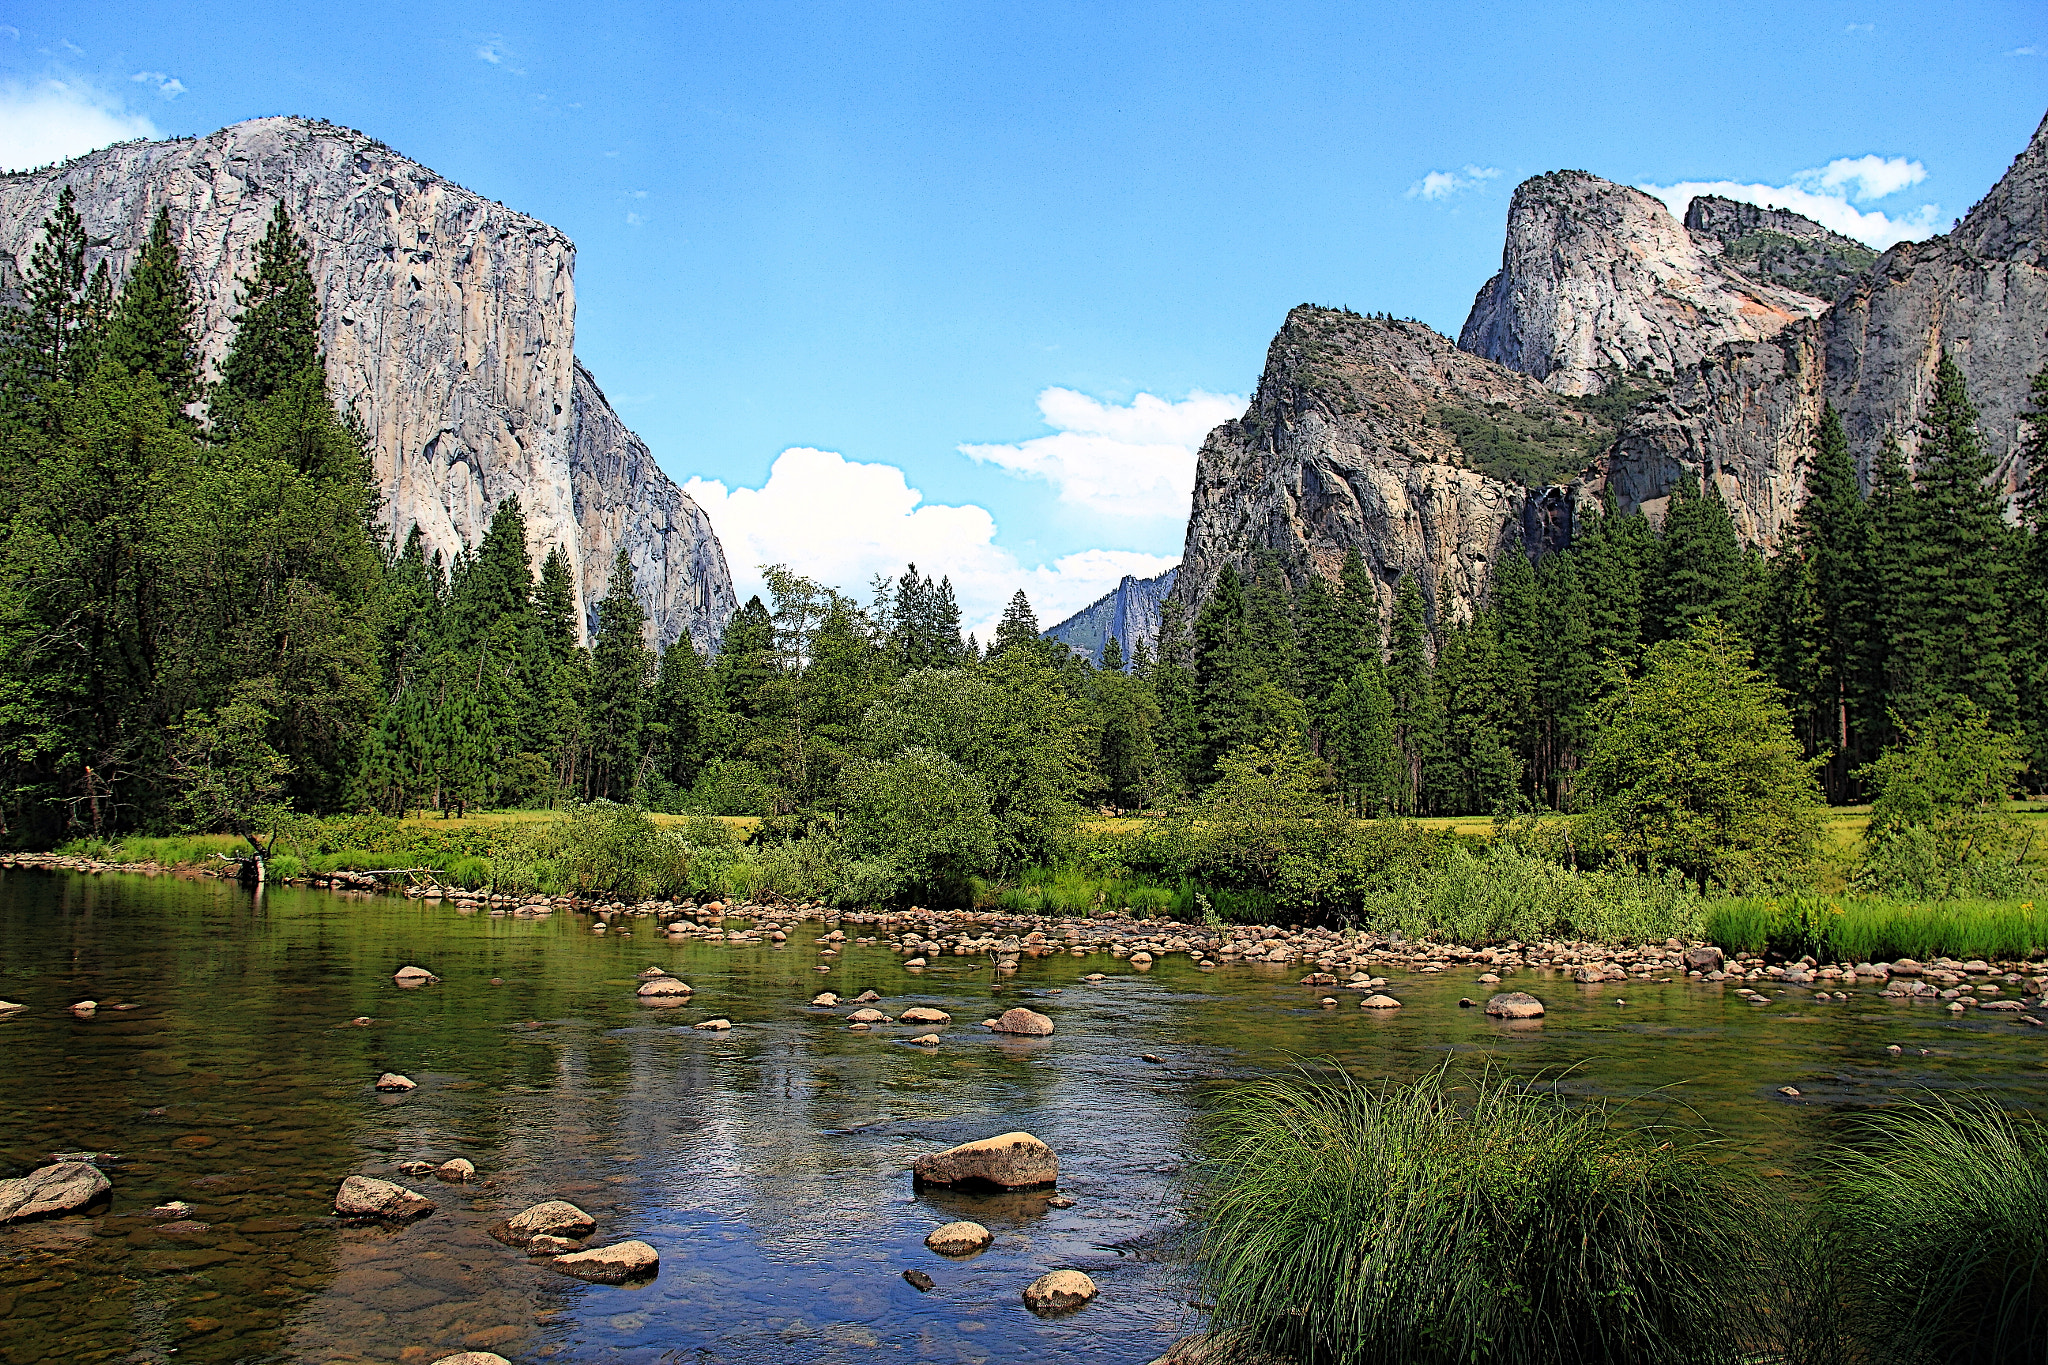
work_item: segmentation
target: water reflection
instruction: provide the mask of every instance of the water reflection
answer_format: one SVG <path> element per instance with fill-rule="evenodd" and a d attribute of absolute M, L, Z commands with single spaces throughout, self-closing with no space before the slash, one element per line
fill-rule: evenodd
<path fill-rule="evenodd" d="M 1364 1075 L 1413 1075 L 1453 1052 L 1488 1055 L 1519 1074 L 1569 1070 L 1567 1089 L 1628 1097 L 1669 1087 L 1749 1158 L 1788 1169 L 1841 1110 L 1914 1086 L 1995 1087 L 2033 1103 L 2043 1087 L 2037 1049 L 2012 1022 L 1860 997 L 1824 1005 L 1796 992 L 1761 1010 L 1700 984 L 1585 987 L 1531 972 L 1514 979 L 1550 1004 L 1540 1025 L 1511 1025 L 1455 1006 L 1471 975 L 1391 976 L 1401 1010 L 1324 1009 L 1292 970 L 1259 963 L 1206 975 L 1171 957 L 1142 974 L 1104 957 L 1025 958 L 996 994 L 988 963 L 947 956 L 912 974 L 884 947 L 852 946 L 830 959 L 799 929 L 786 947 L 588 934 L 574 915 L 527 918 L 275 887 L 258 898 L 220 883 L 0 872 L 0 995 L 32 1007 L 0 1021 L 0 1157 L 21 1169 L 60 1149 L 122 1152 L 108 1213 L 0 1231 L 0 1361 L 318 1361 L 426 1362 L 465 1348 L 526 1360 L 1146 1362 L 1190 1322 L 1171 1259 L 1182 1174 L 1195 1155 L 1194 1118 L 1219 1089 L 1303 1057 L 1334 1058 Z M 599 1220 L 593 1245 L 639 1237 L 660 1249 L 661 1276 L 630 1290 L 575 1283 L 488 1238 L 496 1220 L 552 1196 L 571 1199 Z M 1043 1193 L 992 1198 L 909 1186 L 915 1153 L 1014 1128 L 1033 1130 L 1059 1151 L 1070 1208 L 1050 1208 Z M 342 1176 L 461 1156 L 478 1166 L 476 1184 L 406 1180 L 438 1203 L 435 1214 L 405 1229 L 340 1226 L 324 1216 Z M 842 1015 L 807 1004 L 821 987 L 849 999 L 872 986 L 889 1014 L 926 1003 L 954 1016 L 936 1050 L 905 1045 L 919 1027 L 849 1032 Z M 1085 1269 L 1103 1296 L 1077 1316 L 1041 1322 L 1022 1308 L 1019 1290 L 1044 1269 Z M 924 1233 L 958 1217 L 986 1223 L 996 1242 L 964 1262 L 929 1254 Z M 1053 1038 L 989 1036 L 976 1022 L 1015 1003 L 1055 1017 Z M 637 973 L 654 963 L 697 988 L 674 1009 L 639 1003 Z M 175 1235 L 145 1211 L 175 1197 L 209 1230 Z M 402 992 L 390 975 L 409 962 L 438 973 L 441 984 Z M 371 1089 L 386 1069 L 419 1083 L 402 1096 Z M 922 1295 L 900 1277 L 910 1267 L 937 1281 Z M 89 1020 L 64 1008 L 82 997 L 103 1002 Z M 730 1033 L 693 1028 L 714 1015 L 734 1021 Z"/>

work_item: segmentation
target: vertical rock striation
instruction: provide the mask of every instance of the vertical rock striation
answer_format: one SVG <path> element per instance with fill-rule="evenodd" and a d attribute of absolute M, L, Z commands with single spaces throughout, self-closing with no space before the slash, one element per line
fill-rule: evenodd
<path fill-rule="evenodd" d="M 1109 637 L 1116 638 L 1127 662 L 1141 644 L 1149 651 L 1156 647 L 1161 619 L 1161 607 L 1171 592 L 1178 574 L 1178 565 L 1153 578 L 1141 580 L 1131 575 L 1124 576 L 1114 590 L 1043 633 L 1045 638 L 1056 640 L 1087 656 L 1091 663 L 1099 666 Z"/>
<path fill-rule="evenodd" d="M 1652 195 L 1578 171 L 1558 171 L 1530 179 L 1518 187 L 1511 202 L 1501 270 L 1481 287 L 1458 341 L 1459 348 L 1536 378 L 1558 394 L 1597 394 L 1617 372 L 1668 375 L 1691 365 L 1723 343 L 1765 338 L 1822 310 L 1824 302 L 1778 283 L 1752 278 L 1704 247 Z"/>
<path fill-rule="evenodd" d="M 653 463 L 574 362 L 574 246 L 556 229 L 459 187 L 360 133 L 309 120 L 279 117 L 245 121 L 204 138 L 117 145 L 47 170 L 0 176 L 0 276 L 18 276 L 63 186 L 71 185 L 92 245 L 91 265 L 106 258 L 118 279 L 137 256 L 158 208 L 167 208 L 181 256 L 196 283 L 209 376 L 231 339 L 237 278 L 252 271 L 254 249 L 278 200 L 285 204 L 310 248 L 332 391 L 361 417 L 371 435 L 387 519 L 401 538 L 415 525 L 445 557 L 479 541 L 499 500 L 520 498 L 536 559 L 557 543 L 568 552 L 587 597 L 620 547 L 662 572 L 640 584 L 657 640 L 716 638 L 733 601 L 722 553 L 701 512 Z"/>

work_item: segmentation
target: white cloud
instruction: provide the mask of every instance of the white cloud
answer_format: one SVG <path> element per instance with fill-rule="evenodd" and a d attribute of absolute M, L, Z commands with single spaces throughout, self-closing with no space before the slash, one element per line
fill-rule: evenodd
<path fill-rule="evenodd" d="M 1051 386 L 1040 393 L 1037 402 L 1044 421 L 1056 433 L 1011 444 L 962 444 L 958 450 L 972 459 L 1023 477 L 1042 479 L 1056 488 L 1061 501 L 1098 513 L 1118 516 L 1185 518 L 1192 490 L 1198 447 L 1211 429 L 1243 413 L 1247 401 L 1242 396 L 1196 391 L 1177 401 L 1140 393 L 1127 406 L 1107 403 L 1069 389 Z"/>
<path fill-rule="evenodd" d="M 483 45 L 475 50 L 475 57 L 490 64 L 497 65 L 502 63 L 504 55 L 498 43 L 494 41 Z"/>
<path fill-rule="evenodd" d="M 1720 181 L 1638 186 L 1664 202 L 1681 219 L 1692 197 L 1709 194 L 1800 213 L 1829 228 L 1882 251 L 1904 240 L 1920 240 L 1939 232 L 1942 216 L 1937 204 L 1925 204 L 1909 211 L 1891 213 L 1854 207 L 1898 193 L 1926 179 L 1924 164 L 1904 157 L 1865 156 L 1835 159 L 1823 167 L 1801 171 L 1785 186 Z"/>
<path fill-rule="evenodd" d="M 2042 55 L 2044 49 L 2036 45 L 2026 45 L 2008 51 L 2005 55 L 2028 57 Z"/>
<path fill-rule="evenodd" d="M 1111 590 L 1124 574 L 1152 577 L 1174 564 L 1175 559 L 1132 551 L 1086 550 L 1029 568 L 993 541 L 998 527 L 985 507 L 928 504 L 895 465 L 850 461 L 836 453 L 797 446 L 778 455 L 762 488 L 728 488 L 723 482 L 693 477 L 685 487 L 708 515 L 723 544 L 740 599 L 763 592 L 758 565 L 779 563 L 865 601 L 874 574 L 898 575 L 913 561 L 924 575 L 951 577 L 965 626 L 986 642 L 1012 592 L 1025 590 L 1042 625 L 1048 627 Z"/>
<path fill-rule="evenodd" d="M 117 101 L 80 84 L 51 79 L 31 85 L 0 83 L 0 170 L 24 170 L 48 164 L 121 141 L 158 136 L 156 128 L 147 117 L 126 112 Z"/>
<path fill-rule="evenodd" d="M 1403 197 L 1422 199 L 1428 201 L 1441 201 L 1461 192 L 1481 188 L 1487 182 L 1499 177 L 1502 172 L 1497 168 L 1468 164 L 1459 171 L 1430 171 L 1410 186 Z"/>
<path fill-rule="evenodd" d="M 1874 24 L 1852 22 L 1845 25 L 1844 32 L 1849 33 L 1874 33 Z"/>
<path fill-rule="evenodd" d="M 638 227 L 644 224 L 645 220 L 643 216 L 636 212 L 632 211 L 628 211 L 625 216 L 625 221 L 628 226 Z"/>
<path fill-rule="evenodd" d="M 187 90 L 180 80 L 163 72 L 144 71 L 136 73 L 130 77 L 131 82 L 153 84 L 168 99 L 174 99 Z"/>

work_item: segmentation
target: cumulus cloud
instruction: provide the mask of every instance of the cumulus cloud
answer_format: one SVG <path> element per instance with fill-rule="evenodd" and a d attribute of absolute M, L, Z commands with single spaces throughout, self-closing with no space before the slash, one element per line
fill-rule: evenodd
<path fill-rule="evenodd" d="M 1054 487 L 1062 502 L 1097 513 L 1120 516 L 1185 518 L 1192 490 L 1198 448 L 1210 429 L 1241 414 L 1247 403 L 1243 396 L 1195 391 L 1182 400 L 1170 400 L 1142 393 L 1125 405 L 1104 402 L 1067 388 L 1049 387 L 1036 400 L 1044 422 L 1054 433 L 1011 444 L 963 444 L 958 449 L 970 458 L 1022 477 L 1042 479 Z"/>
<path fill-rule="evenodd" d="M 721 481 L 692 478 L 685 487 L 711 520 L 723 544 L 741 601 L 763 591 L 758 565 L 778 563 L 864 600 L 874 574 L 897 575 L 913 561 L 925 575 L 951 577 L 965 626 L 986 642 L 1010 595 L 1021 588 L 1028 594 L 1042 625 L 1052 625 L 1112 589 L 1123 575 L 1156 576 L 1176 560 L 1134 551 L 1086 550 L 1035 566 L 1024 566 L 1010 551 L 995 544 L 996 521 L 984 507 L 928 504 L 896 465 L 851 461 L 834 452 L 796 446 L 778 455 L 762 488 L 729 487 Z"/>
<path fill-rule="evenodd" d="M 14 83 L 0 84 L 0 170 L 26 170 L 122 141 L 159 135 L 149 118 L 124 111 L 119 102 L 81 84 L 52 79 L 29 85 Z"/>
<path fill-rule="evenodd" d="M 1639 187 L 1661 200 L 1680 218 L 1696 195 L 1709 194 L 1798 212 L 1835 231 L 1882 251 L 1901 241 L 1923 239 L 1939 231 L 1942 218 L 1938 205 L 1924 204 L 1913 210 L 1890 212 L 1855 207 L 1896 194 L 1926 179 L 1924 164 L 1904 157 L 1865 156 L 1832 160 L 1826 166 L 1798 172 L 1787 186 L 1774 186 L 1729 181 L 1683 182 L 1667 186 L 1644 184 Z"/>
<path fill-rule="evenodd" d="M 174 99 L 187 90 L 180 80 L 164 72 L 144 71 L 133 74 L 129 79 L 133 82 L 153 85 L 168 99 Z"/>
<path fill-rule="evenodd" d="M 1462 192 L 1478 189 L 1502 174 L 1498 168 L 1468 164 L 1459 171 L 1430 171 L 1408 188 L 1403 197 L 1428 201 L 1442 201 Z"/>

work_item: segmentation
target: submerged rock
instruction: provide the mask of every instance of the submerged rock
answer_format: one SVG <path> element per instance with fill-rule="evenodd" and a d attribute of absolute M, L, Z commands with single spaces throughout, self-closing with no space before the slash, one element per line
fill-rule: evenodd
<path fill-rule="evenodd" d="M 401 987 L 410 989 L 437 982 L 441 979 L 423 968 L 413 965 L 407 965 L 399 969 L 393 976 L 394 983 Z"/>
<path fill-rule="evenodd" d="M 985 1184 L 1007 1189 L 1029 1188 L 1057 1183 L 1059 1171 L 1057 1156 L 1048 1145 L 1029 1133 L 1016 1131 L 919 1156 L 912 1165 L 915 1184 L 950 1185 Z"/>
<path fill-rule="evenodd" d="M 417 1089 L 417 1083 L 399 1073 L 385 1072 L 376 1080 L 374 1088 L 382 1092 L 403 1092 Z"/>
<path fill-rule="evenodd" d="M 633 1240 L 604 1247 L 557 1255 L 549 1263 L 554 1269 L 587 1281 L 612 1284 L 650 1278 L 659 1272 L 659 1256 L 655 1249 L 644 1241 Z"/>
<path fill-rule="evenodd" d="M 948 1013 L 934 1008 L 917 1006 L 904 1010 L 899 1017 L 900 1022 L 908 1024 L 946 1024 L 951 1022 L 951 1017 Z"/>
<path fill-rule="evenodd" d="M 914 1268 L 903 1272 L 903 1279 L 921 1293 L 928 1292 L 935 1287 L 935 1283 L 929 1275 L 922 1271 Z"/>
<path fill-rule="evenodd" d="M 88 1206 L 111 1192 L 111 1183 L 97 1167 L 88 1162 L 61 1162 L 35 1170 L 22 1178 L 0 1181 L 0 1224 L 72 1212 Z"/>
<path fill-rule="evenodd" d="M 453 1183 L 462 1183 L 475 1178 L 477 1172 L 475 1166 L 466 1159 L 454 1158 L 434 1169 L 433 1173 L 438 1179 Z"/>
<path fill-rule="evenodd" d="M 511 1365 L 506 1358 L 488 1351 L 466 1351 L 437 1359 L 431 1365 Z"/>
<path fill-rule="evenodd" d="M 648 980 L 638 988 L 636 993 L 639 998 L 655 998 L 693 995 L 693 988 L 683 981 L 663 974 L 663 976 Z"/>
<path fill-rule="evenodd" d="M 1035 1313 L 1043 1314 L 1070 1311 L 1097 1297 L 1098 1291 L 1091 1278 L 1079 1271 L 1059 1270 L 1042 1275 L 1024 1289 L 1023 1298 L 1027 1306 Z"/>
<path fill-rule="evenodd" d="M 1401 1008 L 1403 1003 L 1392 997 L 1382 994 L 1374 994 L 1363 999 L 1360 1003 L 1362 1009 L 1375 1010 L 1388 1010 Z"/>
<path fill-rule="evenodd" d="M 368 1217 L 395 1220 L 408 1220 L 421 1217 L 432 1211 L 435 1205 L 423 1195 L 392 1182 L 353 1174 L 344 1180 L 334 1200 L 335 1213 L 347 1217 Z"/>

